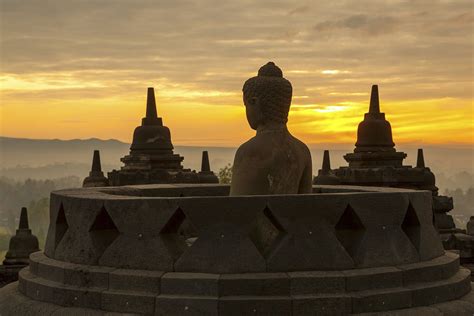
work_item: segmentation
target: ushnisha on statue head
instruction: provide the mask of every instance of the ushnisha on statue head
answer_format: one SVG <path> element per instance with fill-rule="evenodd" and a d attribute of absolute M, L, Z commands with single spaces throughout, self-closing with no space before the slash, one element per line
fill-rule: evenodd
<path fill-rule="evenodd" d="M 272 62 L 269 62 L 260 68 L 257 76 L 251 78 L 246 81 L 243 87 L 243 100 L 246 107 L 246 116 L 251 128 L 256 130 L 261 126 L 271 126 L 286 125 L 292 97 L 292 86 L 290 82 L 283 77 L 282 70 Z"/>

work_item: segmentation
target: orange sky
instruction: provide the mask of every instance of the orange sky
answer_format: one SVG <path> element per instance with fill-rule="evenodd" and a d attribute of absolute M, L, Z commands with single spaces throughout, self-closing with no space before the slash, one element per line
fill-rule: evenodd
<path fill-rule="evenodd" d="M 270 7 L 265 0 L 251 10 L 247 1 L 235 1 L 231 4 L 204 0 L 200 4 L 178 1 L 159 4 L 142 1 L 104 5 L 99 1 L 65 3 L 52 1 L 43 6 L 33 1 L 2 1 L 0 94 L 1 136 L 69 139 L 76 138 L 114 138 L 129 142 L 144 113 L 147 86 L 155 86 L 159 114 L 171 131 L 174 144 L 182 145 L 236 146 L 253 135 L 246 122 L 241 97 L 241 84 L 270 59 L 283 69 L 284 76 L 293 83 L 294 94 L 289 123 L 291 132 L 307 143 L 354 143 L 357 125 L 367 110 L 371 84 L 379 84 L 381 108 L 392 125 L 395 143 L 446 144 L 473 144 L 474 138 L 472 42 L 464 34 L 472 34 L 473 16 L 470 1 L 362 1 L 358 2 L 336 1 L 331 4 L 310 4 L 302 0 Z"/>

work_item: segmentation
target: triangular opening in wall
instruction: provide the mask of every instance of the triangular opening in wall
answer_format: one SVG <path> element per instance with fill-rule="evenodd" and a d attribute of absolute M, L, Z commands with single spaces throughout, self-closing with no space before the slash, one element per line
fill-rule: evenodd
<path fill-rule="evenodd" d="M 89 230 L 94 246 L 97 247 L 99 251 L 103 251 L 118 237 L 119 233 L 118 229 L 110 216 L 103 206 L 95 219 Z"/>
<path fill-rule="evenodd" d="M 420 223 L 417 215 L 411 203 L 409 203 L 408 208 L 401 226 L 402 229 L 410 240 L 418 252 L 420 248 Z"/>
<path fill-rule="evenodd" d="M 56 249 L 63 238 L 65 234 L 69 227 L 65 214 L 64 208 L 62 202 L 61 204 L 56 218 L 55 225 L 55 249 Z"/>
<path fill-rule="evenodd" d="M 275 249 L 279 243 L 283 238 L 286 234 L 286 232 L 275 216 L 272 212 L 267 206 L 265 209 L 257 213 L 255 218 L 251 224 L 249 236 L 252 241 L 261 254 L 265 257 L 269 256 L 273 249 Z"/>
<path fill-rule="evenodd" d="M 339 220 L 335 227 L 336 236 L 339 241 L 345 249 L 348 254 L 353 258 L 356 256 L 359 246 L 363 238 L 365 232 L 365 228 L 359 217 L 350 205 L 348 205 Z"/>

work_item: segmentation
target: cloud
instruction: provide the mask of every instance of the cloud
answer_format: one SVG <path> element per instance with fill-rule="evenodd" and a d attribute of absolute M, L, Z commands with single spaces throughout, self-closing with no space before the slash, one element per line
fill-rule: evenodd
<path fill-rule="evenodd" d="M 141 96 L 147 86 L 157 86 L 157 95 L 171 103 L 173 99 L 191 104 L 205 103 L 214 106 L 242 106 L 240 93 L 244 81 L 255 74 L 260 66 L 271 60 L 282 68 L 285 76 L 292 82 L 296 98 L 293 103 L 317 104 L 326 107 L 343 102 L 367 102 L 370 85 L 380 84 L 381 100 L 397 101 L 445 98 L 472 99 L 472 44 L 465 35 L 472 33 L 473 17 L 471 0 L 348 0 L 326 1 L 240 0 L 230 1 L 208 0 L 193 1 L 189 0 L 87 0 L 1 0 L 0 76 L 18 79 L 17 86 L 1 87 L 3 101 L 13 104 L 35 100 L 47 105 L 48 100 L 84 98 L 128 100 Z"/>

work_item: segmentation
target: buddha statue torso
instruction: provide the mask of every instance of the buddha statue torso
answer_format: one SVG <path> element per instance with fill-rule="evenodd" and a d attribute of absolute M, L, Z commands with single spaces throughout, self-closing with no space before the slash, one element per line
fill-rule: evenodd
<path fill-rule="evenodd" d="M 230 195 L 250 195 L 283 194 L 312 193 L 312 169 L 310 152 L 306 145 L 291 135 L 286 126 L 287 118 L 291 101 L 292 90 L 291 83 L 283 78 L 281 70 L 272 63 L 268 63 L 259 70 L 258 76 L 248 79 L 243 88 L 247 119 L 251 127 L 257 131 L 256 136 L 240 146 L 236 153 L 234 161 Z"/>

